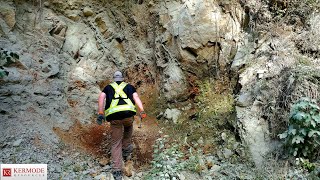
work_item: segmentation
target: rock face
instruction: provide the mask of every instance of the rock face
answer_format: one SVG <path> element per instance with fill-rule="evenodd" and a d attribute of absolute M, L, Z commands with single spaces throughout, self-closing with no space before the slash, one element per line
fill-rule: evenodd
<path fill-rule="evenodd" d="M 263 33 L 257 39 L 256 43 L 250 43 L 251 35 L 245 35 L 239 44 L 239 47 L 231 67 L 232 71 L 237 71 L 241 70 L 242 72 L 239 76 L 239 82 L 241 85 L 241 89 L 237 99 L 236 108 L 239 130 L 243 141 L 247 143 L 254 161 L 257 166 L 262 166 L 264 161 L 263 156 L 277 147 L 278 142 L 275 140 L 278 134 L 283 133 L 278 130 L 288 125 L 288 116 L 290 109 L 290 105 L 302 97 L 309 97 L 314 99 L 318 99 L 317 93 L 319 90 L 319 84 L 310 82 L 310 80 L 319 76 L 316 72 L 320 68 L 315 64 L 318 62 L 317 58 L 311 58 L 301 54 L 306 48 L 313 51 L 315 56 L 319 52 L 314 44 L 309 42 L 309 38 L 313 37 L 315 42 L 319 40 L 313 36 L 316 34 L 312 29 L 320 24 L 313 21 L 319 17 L 316 15 L 310 19 L 311 27 L 310 31 L 306 32 L 300 32 L 297 34 L 304 33 L 302 41 L 301 36 L 292 32 L 292 28 L 277 29 L 279 35 L 277 36 L 263 32 L 267 30 L 262 28 Z M 303 87 L 316 93 L 309 93 L 299 90 Z M 254 54 L 247 53 L 250 49 L 254 50 Z"/>
<path fill-rule="evenodd" d="M 0 13 L 3 18 L 2 20 L 4 20 L 5 24 L 8 26 L 9 30 L 12 30 L 16 23 L 15 14 L 16 16 L 15 6 L 14 8 L 13 3 L 7 2 L 1 2 L 1 6 L 0 9 L 1 13 Z"/>
<path fill-rule="evenodd" d="M 90 28 L 83 23 L 73 23 L 68 26 L 65 37 L 66 37 L 63 46 L 62 50 L 68 53 L 72 57 L 77 58 L 81 57 L 90 58 L 96 58 L 98 57 L 100 53 L 97 48 L 95 39 L 94 34 Z"/>
<path fill-rule="evenodd" d="M 256 164 L 261 164 L 263 155 L 269 150 L 271 141 L 268 137 L 269 130 L 267 118 L 260 116 L 265 112 L 262 104 L 266 102 L 269 95 L 263 87 L 263 82 L 268 78 L 280 82 L 280 77 L 286 69 L 296 66 L 296 57 L 300 51 L 304 52 L 310 50 L 319 58 L 319 39 L 315 40 L 319 35 L 319 15 L 315 15 L 311 20 L 310 31 L 304 31 L 302 36 L 296 36 L 290 28 L 282 29 L 280 35 L 262 33 L 257 37 L 253 37 L 243 30 L 247 15 L 239 3 L 231 4 L 206 0 L 197 1 L 193 0 L 149 2 L 137 1 L 113 1 L 109 3 L 92 2 L 80 0 L 64 1 L 55 0 L 41 4 L 9 0 L 0 2 L 0 46 L 4 51 L 16 53 L 19 57 L 13 57 L 14 62 L 7 63 L 1 59 L 0 100 L 0 137 L 9 132 L 8 136 L 18 134 L 26 126 L 38 129 L 38 133 L 46 137 L 41 140 L 50 145 L 58 142 L 58 138 L 51 129 L 58 127 L 67 130 L 77 121 L 83 124 L 89 124 L 95 122 L 98 95 L 107 83 L 111 81 L 115 70 L 123 71 L 127 79 L 138 89 L 144 87 L 159 87 L 160 97 L 171 103 L 186 101 L 190 96 L 194 86 L 192 82 L 206 78 L 224 76 L 230 78 L 240 70 L 239 82 L 241 86 L 236 109 L 241 134 L 243 139 L 249 146 Z M 180 112 L 173 109 L 168 111 L 166 117 L 177 122 Z M 309 37 L 305 42 L 301 40 L 304 36 Z M 231 156 L 228 151 L 225 156 Z"/>
<path fill-rule="evenodd" d="M 26 68 L 16 67 L 9 67 L 4 70 L 9 74 L 3 81 L 7 84 L 2 90 L 8 94 L 5 99 L 8 105 L 1 105 L 2 111 L 9 112 L 8 107 L 15 103 L 10 97 L 13 91 L 25 92 L 25 99 L 19 99 L 25 105 L 24 109 L 32 108 L 42 116 L 46 116 L 53 126 L 57 126 L 61 123 L 67 123 L 63 127 L 67 129 L 73 121 L 68 120 L 69 113 L 77 120 L 89 124 L 96 111 L 96 100 L 99 93 L 99 83 L 111 80 L 113 71 L 117 69 L 130 73 L 135 65 L 142 64 L 151 72 L 161 72 L 148 75 L 140 75 L 140 78 L 153 83 L 158 82 L 164 98 L 170 102 L 174 102 L 186 100 L 190 93 L 189 77 L 209 77 L 225 71 L 226 66 L 231 62 L 230 54 L 234 53 L 240 33 L 241 15 L 242 10 L 240 6 L 230 13 L 224 13 L 219 5 L 208 1 L 198 2 L 173 2 L 154 4 L 132 4 L 132 11 L 120 10 L 114 7 L 121 6 L 115 2 L 105 11 L 93 11 L 99 5 L 82 1 L 63 3 L 58 1 L 46 2 L 45 6 L 33 6 L 26 2 L 16 3 L 7 0 L 1 4 L 3 21 L 1 29 L 4 34 L 4 40 L 1 46 L 9 51 L 17 52 L 20 56 L 19 62 Z M 18 91 L 17 87 L 21 86 L 23 81 L 27 89 Z M 35 8 L 41 8 L 41 14 L 34 14 Z M 142 20 L 146 11 L 151 15 L 147 18 Z M 18 30 L 22 30 L 13 33 L 9 31 L 14 27 Z M 65 16 L 58 16 L 60 12 Z M 153 21 L 158 17 L 158 21 Z M 57 119 L 53 121 L 49 119 Z"/>
<path fill-rule="evenodd" d="M 157 65 L 164 69 L 164 89 L 167 99 L 177 98 L 188 94 L 188 87 L 186 83 L 186 78 L 191 76 L 202 77 L 212 77 L 218 74 L 223 74 L 227 69 L 228 63 L 229 65 L 236 51 L 236 47 L 240 37 L 242 17 L 242 7 L 236 6 L 234 10 L 228 14 L 224 13 L 219 4 L 209 1 L 184 1 L 181 3 L 174 2 L 163 2 L 158 5 L 160 17 L 159 18 L 160 25 L 165 28 L 165 32 L 158 37 L 159 44 L 157 48 Z M 180 86 L 179 90 L 174 86 Z M 174 87 L 172 89 L 165 87 Z"/>

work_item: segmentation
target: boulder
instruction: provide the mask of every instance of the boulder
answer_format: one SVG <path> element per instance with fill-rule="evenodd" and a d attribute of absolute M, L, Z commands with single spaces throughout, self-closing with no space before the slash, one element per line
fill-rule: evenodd
<path fill-rule="evenodd" d="M 83 10 L 83 13 L 85 17 L 88 17 L 93 15 L 94 14 L 93 10 L 89 7 L 85 7 Z"/>
<path fill-rule="evenodd" d="M 81 15 L 80 17 L 81 11 L 79 10 L 67 10 L 66 12 L 66 16 L 70 19 L 74 21 L 79 21 L 81 17 Z"/>
<path fill-rule="evenodd" d="M 181 113 L 181 111 L 177 109 L 168 109 L 170 108 L 166 109 L 165 114 L 164 112 L 164 117 L 169 120 L 171 120 L 176 124 L 179 117 Z"/>
<path fill-rule="evenodd" d="M 226 159 L 230 158 L 233 154 L 233 153 L 230 149 L 226 148 L 225 148 L 223 152 L 223 154 Z"/>
<path fill-rule="evenodd" d="M 240 94 L 236 102 L 238 106 L 243 107 L 249 106 L 252 102 L 253 98 L 251 94 L 249 92 L 245 92 L 245 93 Z"/>

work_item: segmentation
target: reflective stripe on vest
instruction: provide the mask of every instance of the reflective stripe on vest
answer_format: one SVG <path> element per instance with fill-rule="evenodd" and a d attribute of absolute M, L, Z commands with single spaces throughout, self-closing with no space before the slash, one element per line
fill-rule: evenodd
<path fill-rule="evenodd" d="M 135 106 L 132 102 L 127 96 L 123 90 L 127 84 L 128 83 L 123 82 L 119 85 L 115 82 L 114 82 L 110 84 L 113 88 L 115 92 L 114 97 L 111 102 L 110 107 L 106 110 L 105 111 L 105 115 L 107 116 L 117 112 L 126 111 L 131 111 L 136 112 Z M 126 104 L 120 105 L 118 105 L 119 101 L 119 97 L 124 100 Z"/>

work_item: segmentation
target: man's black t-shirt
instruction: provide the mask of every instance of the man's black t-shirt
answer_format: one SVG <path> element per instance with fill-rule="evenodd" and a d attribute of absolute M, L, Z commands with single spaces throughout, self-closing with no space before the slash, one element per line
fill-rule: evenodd
<path fill-rule="evenodd" d="M 112 120 L 119 120 L 130 117 L 135 116 L 133 115 L 137 114 L 131 111 L 122 111 L 110 115 L 105 118 L 109 121 Z M 105 110 L 109 108 L 112 100 L 114 97 L 115 92 L 112 86 L 109 83 L 103 90 L 103 91 L 106 95 L 106 103 Z M 128 97 L 132 102 L 134 105 L 135 103 L 133 99 L 133 93 L 137 92 L 136 91 L 136 90 L 132 85 L 128 84 L 127 84 L 123 90 Z M 120 99 L 118 105 L 126 104 L 124 100 L 122 99 Z M 119 85 L 122 82 L 120 81 L 115 82 Z"/>

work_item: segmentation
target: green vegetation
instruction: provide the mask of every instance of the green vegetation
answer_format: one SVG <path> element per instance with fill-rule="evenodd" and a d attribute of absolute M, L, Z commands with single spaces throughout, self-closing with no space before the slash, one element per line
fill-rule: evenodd
<path fill-rule="evenodd" d="M 3 78 L 7 75 L 5 71 L 1 69 L 0 70 L 0 78 Z"/>
<path fill-rule="evenodd" d="M 296 165 L 299 166 L 300 166 L 304 169 L 308 170 L 310 172 L 314 170 L 315 170 L 316 165 L 313 163 L 312 163 L 307 159 L 300 158 L 296 158 Z"/>
<path fill-rule="evenodd" d="M 235 126 L 235 122 L 234 111 L 235 113 L 234 105 L 234 101 L 232 93 L 231 88 L 228 88 L 229 84 L 223 84 L 223 81 L 213 80 L 205 80 L 198 83 L 199 91 L 199 95 L 195 97 L 196 107 L 196 115 L 193 121 L 188 123 L 189 128 L 191 131 L 188 138 L 192 141 L 196 141 L 202 137 L 206 141 L 217 144 L 215 143 L 220 140 L 222 132 L 228 131 Z M 235 132 L 229 132 L 230 135 Z"/>
<path fill-rule="evenodd" d="M 16 53 L 5 50 L 1 48 L 0 53 L 0 66 L 4 66 L 9 65 L 15 62 L 19 59 L 19 55 Z"/>
<path fill-rule="evenodd" d="M 297 64 L 299 65 L 306 66 L 312 66 L 312 61 L 306 57 L 300 56 L 298 56 L 296 62 L 297 60 Z"/>
<path fill-rule="evenodd" d="M 185 165 L 185 163 L 181 161 L 184 155 L 179 149 L 177 144 L 169 145 L 167 140 L 168 136 L 165 136 L 162 138 L 157 139 L 155 144 L 154 147 L 154 151 L 152 165 L 151 169 L 149 173 L 145 178 L 146 179 L 171 179 L 174 177 L 178 177 L 178 172 L 184 169 Z"/>
<path fill-rule="evenodd" d="M 306 66 L 299 64 L 293 69 L 289 68 L 285 69 L 281 72 L 281 77 L 276 80 L 263 80 L 258 83 L 259 87 L 257 91 L 256 89 L 255 95 L 262 94 L 264 95 L 263 115 L 269 123 L 270 127 L 270 138 L 277 138 L 278 134 L 282 133 L 286 130 L 289 123 L 290 107 L 297 100 L 301 97 L 309 97 L 313 99 L 318 99 L 319 97 L 320 74 L 319 71 L 310 66 Z"/>
<path fill-rule="evenodd" d="M 318 0 L 299 0 L 301 1 L 293 0 L 289 0 L 285 1 L 279 0 L 266 0 L 266 3 L 270 5 L 269 6 L 270 9 L 273 14 L 273 20 L 279 20 L 283 18 L 289 20 L 289 23 L 298 23 L 294 18 L 298 17 L 301 22 L 305 24 L 305 19 L 313 12 L 318 10 L 320 7 L 320 1 Z"/>
<path fill-rule="evenodd" d="M 145 179 L 167 179 L 178 178 L 179 172 L 184 171 L 192 171 L 200 174 L 206 169 L 210 167 L 203 159 L 207 154 L 215 154 L 219 153 L 223 158 L 223 150 L 228 149 L 232 153 L 228 159 L 233 162 L 245 161 L 243 150 L 241 145 L 236 138 L 237 134 L 235 126 L 235 116 L 234 99 L 232 95 L 232 89 L 230 81 L 226 80 L 218 80 L 209 79 L 197 82 L 198 93 L 194 100 L 194 104 L 190 105 L 191 109 L 184 111 L 180 117 L 177 124 L 170 121 L 164 122 L 163 126 L 167 127 L 163 130 L 165 134 L 170 134 L 171 136 L 165 136 L 157 140 L 154 146 L 153 160 L 151 164 L 151 169 Z"/>
<path fill-rule="evenodd" d="M 288 129 L 283 133 L 279 135 L 280 139 L 285 139 L 290 153 L 297 157 L 306 157 L 311 159 L 315 159 L 319 155 L 320 139 L 320 109 L 316 101 L 307 98 L 303 98 L 296 102 L 293 106 L 291 110 Z"/>
<path fill-rule="evenodd" d="M 204 164 L 200 164 L 201 160 L 199 157 L 204 153 L 196 151 L 192 148 L 187 151 L 182 151 L 180 144 L 169 142 L 169 136 L 165 135 L 164 137 L 157 139 L 154 147 L 153 161 L 151 163 L 151 169 L 144 179 L 152 180 L 156 179 L 167 180 L 174 179 L 179 179 L 179 172 L 187 170 L 194 172 L 200 173 L 204 168 Z"/>
<path fill-rule="evenodd" d="M 172 137 L 166 136 L 158 139 L 154 146 L 153 160 L 151 164 L 151 169 L 145 179 L 169 179 L 178 178 L 179 172 L 187 170 L 198 173 L 200 173 L 207 168 L 203 159 L 204 155 L 210 153 L 217 153 L 223 146 L 227 148 L 232 147 L 236 144 L 234 128 L 235 121 L 234 114 L 234 100 L 232 94 L 232 88 L 228 88 L 232 85 L 227 81 L 211 80 L 197 81 L 198 95 L 194 98 L 195 102 L 192 106 L 191 110 L 184 111 L 177 124 L 170 122 L 166 122 L 165 126 L 166 126 L 165 134 L 172 134 Z M 225 135 L 224 140 L 221 139 L 222 132 Z"/>
<path fill-rule="evenodd" d="M 7 76 L 7 72 L 1 68 L 4 66 L 9 66 L 14 63 L 19 59 L 19 55 L 17 53 L 8 51 L 1 48 L 0 51 L 0 79 L 5 78 L 3 77 Z"/>
<path fill-rule="evenodd" d="M 231 113 L 234 111 L 234 99 L 230 91 L 225 92 L 221 92 L 219 85 L 217 82 L 211 84 L 209 80 L 207 80 L 202 83 L 197 83 L 199 84 L 200 94 L 196 97 L 197 103 L 198 108 L 200 109 L 199 113 L 199 117 L 200 121 L 203 120 L 210 119 L 210 118 L 226 114 Z"/>
<path fill-rule="evenodd" d="M 221 142 L 221 133 L 225 132 L 231 137 L 234 133 L 235 121 L 235 117 L 234 100 L 232 94 L 232 89 L 227 81 L 209 80 L 204 80 L 197 83 L 199 94 L 195 98 L 195 102 L 190 110 L 184 111 L 180 117 L 177 124 L 175 124 L 172 122 L 168 122 L 163 126 L 166 126 L 166 134 L 173 134 L 182 142 L 186 141 L 189 143 L 197 142 L 201 137 L 205 144 L 210 144 L 210 146 L 215 146 L 219 140 Z"/>

